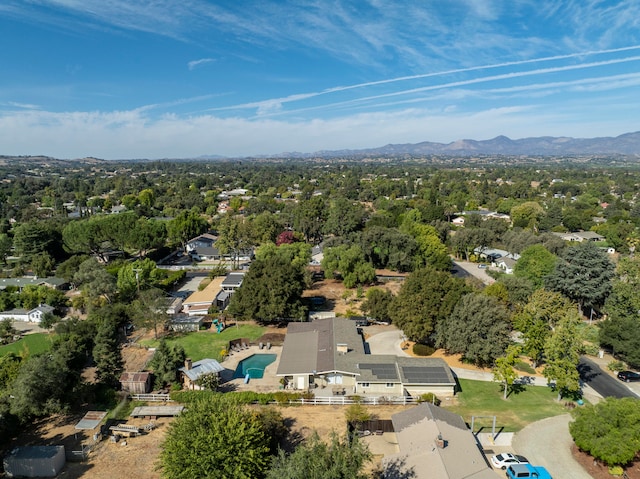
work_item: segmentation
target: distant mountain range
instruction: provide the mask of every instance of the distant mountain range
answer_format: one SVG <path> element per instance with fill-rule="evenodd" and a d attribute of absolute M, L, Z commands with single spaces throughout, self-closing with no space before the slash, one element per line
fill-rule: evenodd
<path fill-rule="evenodd" d="M 389 144 L 378 148 L 337 150 L 323 150 L 311 153 L 287 152 L 271 155 L 258 155 L 251 157 L 227 157 L 219 155 L 205 155 L 195 158 L 164 158 L 159 160 L 182 161 L 210 161 L 252 159 L 281 159 L 356 158 L 394 158 L 410 156 L 414 157 L 438 155 L 445 157 L 507 156 L 535 156 L 552 157 L 575 156 L 620 156 L 640 158 L 640 131 L 613 137 L 583 138 L 561 137 L 535 137 L 513 140 L 503 135 L 489 140 L 477 140 L 465 139 L 447 143 L 424 142 L 412 144 Z M 0 154 L 0 164 L 27 162 L 40 162 L 46 164 L 54 164 L 58 162 L 78 161 L 84 163 L 99 163 L 105 160 L 90 157 L 79 159 L 58 159 L 46 156 L 6 156 Z M 135 161 L 150 161 L 141 159 Z"/>
<path fill-rule="evenodd" d="M 513 140 L 505 136 L 499 136 L 493 139 L 480 141 L 467 139 L 460 140 L 449 143 L 424 142 L 412 144 L 389 144 L 385 146 L 371 149 L 318 151 L 314 153 L 284 153 L 270 157 L 296 157 L 301 158 L 316 157 L 361 156 L 435 155 L 456 156 L 493 155 L 538 155 L 542 156 L 611 155 L 640 156 L 640 132 L 633 132 L 614 137 L 584 138 L 558 137 L 536 137 Z"/>

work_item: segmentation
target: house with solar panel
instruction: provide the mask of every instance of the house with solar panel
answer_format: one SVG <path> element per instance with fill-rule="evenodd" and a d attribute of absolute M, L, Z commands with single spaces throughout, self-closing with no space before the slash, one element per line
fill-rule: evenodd
<path fill-rule="evenodd" d="M 439 396 L 450 396 L 454 394 L 456 384 L 452 373 L 445 361 L 440 358 L 424 358 L 402 357 L 391 355 L 374 355 L 366 353 L 364 340 L 354 321 L 344 318 L 335 317 L 315 320 L 311 322 L 289 323 L 276 375 L 285 379 L 286 389 L 301 390 L 312 390 L 316 396 L 347 395 L 395 397 L 408 396 L 417 396 L 427 393 L 433 393 Z"/>

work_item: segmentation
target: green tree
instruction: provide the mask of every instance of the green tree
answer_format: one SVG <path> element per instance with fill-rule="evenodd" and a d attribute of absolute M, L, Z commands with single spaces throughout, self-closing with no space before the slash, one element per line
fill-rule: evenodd
<path fill-rule="evenodd" d="M 423 268 L 413 272 L 403 284 L 398 295 L 394 299 L 389 310 L 392 321 L 411 340 L 423 343 L 434 343 L 433 334 L 438 323 L 447 319 L 460 298 L 469 291 L 463 280 L 453 277 L 450 273 L 436 270 L 432 268 Z"/>
<path fill-rule="evenodd" d="M 334 278 L 338 273 L 341 277 L 346 288 L 352 288 L 359 284 L 371 284 L 376 278 L 375 270 L 372 265 L 365 260 L 363 250 L 357 245 L 340 245 L 340 246 L 329 248 L 325 248 L 322 263 L 326 278 Z"/>
<path fill-rule="evenodd" d="M 274 460 L 267 475 L 267 479 L 364 479 L 368 477 L 363 470 L 364 465 L 371 460 L 372 456 L 365 444 L 360 441 L 355 437 L 349 439 L 340 437 L 334 432 L 328 442 L 324 442 L 315 434 L 303 444 L 297 447 L 295 451 L 289 455 L 282 451 Z"/>
<path fill-rule="evenodd" d="M 47 228 L 44 224 L 37 222 L 28 222 L 16 226 L 14 230 L 13 243 L 16 255 L 21 256 L 22 261 L 28 264 L 32 259 L 36 255 L 47 252 L 52 248 L 56 239 L 51 230 Z"/>
<path fill-rule="evenodd" d="M 607 299 L 604 308 L 607 314 L 607 318 L 598 324 L 600 328 L 599 337 L 601 345 L 612 350 L 616 355 L 633 367 L 640 367 L 640 258 L 622 258 L 617 266 L 617 275 L 612 285 L 612 292 Z"/>
<path fill-rule="evenodd" d="M 183 366 L 186 358 L 186 354 L 183 347 L 177 344 L 171 344 L 163 339 L 160 342 L 149 364 L 155 376 L 155 386 L 160 389 L 167 384 L 171 384 L 175 382 L 177 378 L 177 369 Z"/>
<path fill-rule="evenodd" d="M 127 246 L 137 251 L 137 256 L 145 257 L 148 251 L 154 249 L 164 246 L 167 236 L 167 229 L 164 222 L 153 220 L 148 220 L 145 218 L 139 218 L 136 222 L 135 227 L 131 229 L 127 237 Z"/>
<path fill-rule="evenodd" d="M 507 399 L 509 391 L 512 389 L 513 385 L 518 378 L 518 375 L 514 368 L 519 358 L 520 350 L 519 346 L 515 345 L 509 345 L 506 350 L 504 355 L 496 358 L 494 367 L 493 368 L 494 380 L 499 381 L 503 387 L 503 399 Z"/>
<path fill-rule="evenodd" d="M 218 231 L 219 235 L 216 246 L 222 254 L 231 254 L 233 259 L 233 268 L 236 269 L 239 267 L 239 259 L 241 254 L 252 246 L 252 234 L 250 224 L 245 218 L 226 215 L 220 222 Z"/>
<path fill-rule="evenodd" d="M 379 288 L 371 288 L 366 292 L 365 299 L 361 306 L 361 310 L 368 316 L 380 321 L 391 321 L 390 311 L 390 307 L 394 298 L 392 293 L 387 290 Z"/>
<path fill-rule="evenodd" d="M 195 382 L 195 384 L 206 390 L 216 391 L 220 385 L 220 376 L 216 373 L 208 373 L 200 376 Z"/>
<path fill-rule="evenodd" d="M 640 451 L 640 411 L 637 398 L 624 398 L 620 399 L 609 397 L 595 404 L 589 404 L 573 411 L 574 421 L 569 424 L 569 431 L 580 450 L 585 451 L 598 460 L 602 461 L 610 466 L 625 465 L 634 460 Z"/>
<path fill-rule="evenodd" d="M 362 230 L 366 216 L 366 212 L 364 208 L 360 203 L 351 201 L 345 198 L 335 198 L 330 203 L 326 221 L 324 225 L 324 233 L 328 235 L 343 236 L 352 232 Z"/>
<path fill-rule="evenodd" d="M 66 249 L 72 253 L 89 255 L 98 257 L 103 263 L 107 262 L 106 252 L 113 248 L 105 231 L 104 222 L 99 218 L 91 218 L 86 220 L 78 220 L 70 221 L 64 228 L 62 232 L 62 238 Z"/>
<path fill-rule="evenodd" d="M 303 234 L 307 242 L 314 244 L 318 244 L 322 241 L 323 237 L 324 224 L 327 218 L 327 211 L 325 201 L 319 196 L 315 196 L 307 200 L 300 201 L 294 211 L 293 220 L 294 230 Z"/>
<path fill-rule="evenodd" d="M 289 262 L 296 268 L 304 269 L 311 262 L 311 247 L 309 244 L 302 242 L 294 242 L 290 244 L 282 244 L 278 246 L 271 242 L 264 242 L 255 252 L 256 259 L 263 260 L 273 257 L 280 257 Z"/>
<path fill-rule="evenodd" d="M 559 322 L 546 342 L 544 352 L 546 364 L 543 374 L 547 379 L 548 383 L 553 384 L 555 389 L 558 393 L 558 400 L 570 394 L 576 394 L 580 392 L 580 378 L 577 368 L 579 361 L 580 351 L 582 347 L 582 340 L 579 328 L 580 320 L 578 314 L 574 312 L 574 316 L 568 315 Z"/>
<path fill-rule="evenodd" d="M 31 259 L 31 267 L 33 272 L 35 276 L 42 277 L 46 277 L 50 276 L 55 267 L 55 260 L 48 252 L 43 252 L 33 255 Z"/>
<path fill-rule="evenodd" d="M 242 319 L 253 319 L 261 321 L 279 321 L 285 319 L 302 320 L 305 315 L 305 310 L 301 300 L 305 280 L 303 270 L 281 256 L 275 256 L 262 260 L 254 260 L 240 287 L 233 295 L 228 309 L 231 314 Z"/>
<path fill-rule="evenodd" d="M 167 305 L 167 299 L 163 291 L 156 288 L 141 290 L 132 304 L 134 323 L 137 327 L 152 329 L 154 332 L 154 338 L 158 339 L 158 326 L 163 326 L 168 322 Z"/>
<path fill-rule="evenodd" d="M 104 297 L 109 302 L 111 302 L 116 292 L 116 279 L 101 265 L 93 257 L 80 264 L 77 272 L 73 278 L 74 283 L 90 298 L 94 299 Z"/>
<path fill-rule="evenodd" d="M 591 308 L 596 308 L 602 305 L 611 291 L 612 286 L 611 281 L 614 275 L 614 266 L 606 254 L 591 242 L 583 242 L 576 246 L 567 249 L 555 266 L 554 271 L 545 278 L 545 286 L 550 289 L 558 291 L 579 304 L 581 315 L 585 305 Z"/>
<path fill-rule="evenodd" d="M 485 295 L 472 293 L 462 297 L 456 305 L 448 319 L 439 323 L 436 329 L 437 335 L 437 345 L 444 348 L 451 353 L 461 353 L 464 359 L 470 361 L 479 366 L 492 366 L 496 358 L 502 356 L 510 342 L 510 326 L 509 315 L 505 307 L 497 299 Z"/>
<path fill-rule="evenodd" d="M 118 340 L 117 325 L 108 320 L 103 320 L 98 327 L 93 350 L 93 356 L 96 367 L 96 376 L 98 381 L 105 385 L 114 387 L 118 385 L 120 375 L 123 371 L 124 364 L 120 345 Z"/>
<path fill-rule="evenodd" d="M 515 266 L 514 273 L 516 277 L 526 278 L 533 283 L 535 287 L 542 287 L 545 277 L 549 275 L 554 269 L 556 261 L 556 256 L 551 253 L 541 244 L 537 244 L 528 247 L 523 250 Z"/>
<path fill-rule="evenodd" d="M 0 342 L 2 342 L 1 340 L 7 341 L 11 339 L 15 335 L 17 334 L 17 330 L 13 325 L 13 319 L 9 318 L 3 318 L 0 322 Z"/>
<path fill-rule="evenodd" d="M 163 477 L 173 479 L 209 478 L 214 479 L 257 479 L 263 477 L 269 463 L 269 439 L 257 418 L 241 407 L 217 398 L 194 402 L 169 426 L 160 456 L 160 465 Z"/>
<path fill-rule="evenodd" d="M 365 229 L 362 234 L 361 244 L 365 259 L 371 263 L 375 268 L 387 268 L 401 272 L 411 271 L 414 267 L 414 259 L 417 249 L 417 243 L 411 235 L 403 233 L 394 228 L 388 228 L 380 226 L 372 226 Z"/>
<path fill-rule="evenodd" d="M 79 269 L 81 263 L 90 258 L 86 255 L 74 255 L 59 265 L 56 270 L 56 275 L 62 278 L 69 283 L 73 283 L 73 279 L 75 274 Z"/>
<path fill-rule="evenodd" d="M 544 208 L 538 203 L 534 201 L 529 201 L 513 207 L 511 210 L 510 214 L 512 221 L 514 227 L 527 228 L 538 232 L 538 224 L 545 214 Z"/>
<path fill-rule="evenodd" d="M 25 361 L 12 385 L 10 405 L 12 413 L 24 420 L 34 417 L 39 417 L 62 412 L 68 407 L 70 398 L 74 396 L 76 388 L 80 381 L 79 371 L 70 370 L 68 363 L 69 357 L 59 352 L 54 352 L 33 357 Z"/>
<path fill-rule="evenodd" d="M 0 260 L 3 264 L 7 265 L 7 258 L 11 253 L 13 245 L 13 240 L 6 234 L 0 234 Z"/>
<path fill-rule="evenodd" d="M 167 225 L 168 240 L 172 243 L 181 245 L 184 250 L 187 242 L 187 241 L 207 231 L 209 227 L 208 222 L 201 215 L 194 211 L 182 211 L 172 220 Z"/>
<path fill-rule="evenodd" d="M 524 307 L 514 315 L 514 325 L 523 335 L 524 343 L 523 350 L 531 358 L 535 368 L 542 361 L 547 341 L 554 327 L 564 318 L 575 314 L 575 305 L 560 293 L 539 289 L 534 292 Z"/>

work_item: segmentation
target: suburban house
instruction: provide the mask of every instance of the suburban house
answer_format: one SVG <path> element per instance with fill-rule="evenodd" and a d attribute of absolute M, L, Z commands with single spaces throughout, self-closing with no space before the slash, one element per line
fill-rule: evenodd
<path fill-rule="evenodd" d="M 183 312 L 191 316 L 202 315 L 206 315 L 211 307 L 218 311 L 223 311 L 228 306 L 231 296 L 242 284 L 245 274 L 244 272 L 233 272 L 227 274 L 226 277 L 216 277 L 203 289 L 193 293 L 183 301 Z"/>
<path fill-rule="evenodd" d="M 289 323 L 276 375 L 284 377 L 289 389 L 306 390 L 313 388 L 316 395 L 322 394 L 323 389 L 329 388 L 328 394 L 350 394 L 376 396 L 416 396 L 431 392 L 439 396 L 453 396 L 456 382 L 447 364 L 441 358 L 417 358 L 366 354 L 363 339 L 353 320 L 335 317 L 315 320 L 311 322 Z"/>
<path fill-rule="evenodd" d="M 209 233 L 205 233 L 193 238 L 186 243 L 186 251 L 189 252 L 193 251 L 199 248 L 204 248 L 211 247 L 214 245 L 218 238 L 216 235 Z"/>
<path fill-rule="evenodd" d="M 6 287 L 13 286 L 19 288 L 21 288 L 27 285 L 40 286 L 46 286 L 55 289 L 61 290 L 68 289 L 69 283 L 62 278 L 56 277 L 44 277 L 40 278 L 36 276 L 26 276 L 18 278 L 0 278 L 0 290 L 6 289 Z"/>
<path fill-rule="evenodd" d="M 313 246 L 311 255 L 311 259 L 310 264 L 313 265 L 319 265 L 321 264 L 324 257 L 323 251 L 324 247 L 323 243 Z"/>
<path fill-rule="evenodd" d="M 40 323 L 46 314 L 54 312 L 55 308 L 46 304 L 42 304 L 30 310 L 24 309 L 14 309 L 0 312 L 0 320 L 5 319 L 11 319 L 17 321 L 37 323 Z"/>
<path fill-rule="evenodd" d="M 178 369 L 184 388 L 194 390 L 202 390 L 203 388 L 195 383 L 202 377 L 207 374 L 215 374 L 217 375 L 225 369 L 219 362 L 213 359 L 204 359 L 194 362 L 193 362 L 188 357 L 185 361 L 185 366 Z"/>
<path fill-rule="evenodd" d="M 393 477 L 411 477 L 417 479 L 495 479 L 496 475 L 485 459 L 474 435 L 460 416 L 430 403 L 423 403 L 407 410 L 391 416 L 399 452 L 383 457 L 383 469 L 395 472 Z"/>
<path fill-rule="evenodd" d="M 512 259 L 516 261 L 520 258 L 520 255 L 516 253 L 511 253 L 505 250 L 493 248 L 483 247 L 476 247 L 474 250 L 474 254 L 481 258 L 489 261 L 497 265 L 497 260 L 503 258 L 508 258 Z"/>
<path fill-rule="evenodd" d="M 582 231 L 578 232 L 574 232 L 568 233 L 556 232 L 552 233 L 565 241 L 577 242 L 590 241 L 597 242 L 606 240 L 604 237 L 592 231 Z"/>
<path fill-rule="evenodd" d="M 194 261 L 226 261 L 230 262 L 235 260 L 242 261 L 250 261 L 254 253 L 252 249 L 243 250 L 238 253 L 236 258 L 236 253 L 222 253 L 216 246 L 211 246 L 207 247 L 198 247 L 189 251 L 189 254 Z"/>
<path fill-rule="evenodd" d="M 135 394 L 145 394 L 150 392 L 152 388 L 152 374 L 149 372 L 123 372 L 119 380 L 122 390 L 128 392 Z"/>
<path fill-rule="evenodd" d="M 222 291 L 222 283 L 225 278 L 223 277 L 216 277 L 204 288 L 202 290 L 196 291 L 186 298 L 183 302 L 183 312 L 191 316 L 206 315 L 211 307 L 215 304 L 217 295 Z"/>
<path fill-rule="evenodd" d="M 501 257 L 496 260 L 495 263 L 496 266 L 501 269 L 507 274 L 513 274 L 517 261 L 509 257 Z"/>
<path fill-rule="evenodd" d="M 245 276 L 245 272 L 232 272 L 227 274 L 223 281 L 221 285 L 222 290 L 228 292 L 234 292 L 241 286 Z"/>

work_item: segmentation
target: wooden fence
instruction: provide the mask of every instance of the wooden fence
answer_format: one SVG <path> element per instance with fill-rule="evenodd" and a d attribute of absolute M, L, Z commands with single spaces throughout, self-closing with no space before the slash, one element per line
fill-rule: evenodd
<path fill-rule="evenodd" d="M 129 398 L 136 401 L 155 402 L 166 402 L 170 400 L 170 394 L 131 394 Z"/>
<path fill-rule="evenodd" d="M 360 397 L 354 398 L 349 396 L 327 397 L 315 397 L 307 399 L 302 398 L 290 401 L 289 403 L 311 405 L 348 405 L 358 403 L 368 405 L 403 405 L 418 404 L 418 398 L 402 396 L 404 397 Z"/>

